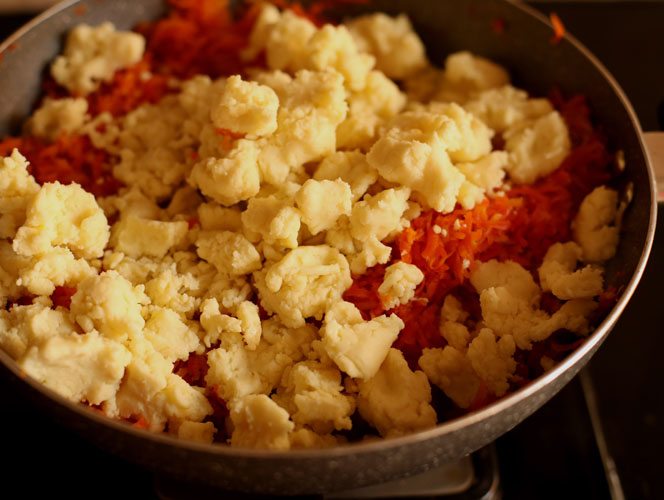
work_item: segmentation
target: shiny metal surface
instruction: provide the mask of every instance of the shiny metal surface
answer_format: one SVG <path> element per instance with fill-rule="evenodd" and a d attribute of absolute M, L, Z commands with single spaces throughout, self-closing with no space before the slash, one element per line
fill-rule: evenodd
<path fill-rule="evenodd" d="M 602 343 L 637 286 L 651 248 L 655 225 L 656 203 L 654 175 L 645 152 L 640 128 L 631 106 L 613 78 L 589 52 L 569 36 L 558 45 L 550 44 L 551 28 L 542 16 L 514 1 L 476 0 L 435 2 L 391 0 L 373 2 L 371 9 L 408 13 L 428 47 L 430 58 L 439 63 L 447 52 L 464 48 L 494 59 L 508 67 L 518 85 L 545 95 L 554 81 L 563 91 L 587 94 L 599 123 L 605 124 L 611 145 L 625 152 L 626 174 L 634 185 L 634 199 L 626 213 L 618 255 L 607 268 L 607 281 L 623 289 L 617 304 L 587 341 L 558 366 L 526 387 L 481 410 L 423 432 L 377 442 L 353 444 L 332 449 L 277 452 L 238 449 L 184 442 L 169 436 L 152 434 L 106 418 L 82 406 L 70 403 L 24 375 L 4 352 L 0 352 L 1 370 L 11 382 L 20 384 L 38 405 L 103 448 L 154 469 L 233 490 L 288 494 L 332 491 L 376 483 L 421 472 L 470 453 L 505 433 L 545 403 L 580 370 Z M 84 0 L 65 2 L 45 13 L 0 46 L 0 135 L 15 130 L 21 118 L 26 117 L 38 96 L 40 73 L 59 51 L 64 32 L 80 22 L 97 23 L 107 19 L 126 29 L 142 20 L 154 18 L 164 12 L 161 0 Z M 504 37 L 490 31 L 491 20 L 503 19 L 508 29 Z M 355 7 L 356 12 L 367 7 Z"/>

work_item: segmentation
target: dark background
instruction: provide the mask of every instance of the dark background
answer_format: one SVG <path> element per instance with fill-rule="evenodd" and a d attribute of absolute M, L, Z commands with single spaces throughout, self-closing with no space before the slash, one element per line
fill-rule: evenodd
<path fill-rule="evenodd" d="M 610 487 L 604 469 L 614 467 L 625 499 L 664 499 L 660 470 L 664 465 L 660 450 L 664 443 L 664 410 L 663 395 L 664 307 L 660 306 L 664 276 L 664 221 L 659 223 L 654 249 L 641 284 L 615 329 L 585 371 L 596 392 L 598 415 L 608 454 L 600 454 L 580 381 L 578 377 L 541 410 L 497 441 L 503 495 L 504 499 L 602 499 L 616 497 L 616 486 Z M 154 498 L 152 476 L 142 470 L 92 447 L 77 436 L 57 426 L 30 406 L 20 394 L 4 388 L 0 406 L 0 427 L 2 434 L 2 476 L 4 480 L 2 498 Z M 622 1 L 554 2 L 529 2 L 547 14 L 553 10 L 561 17 L 567 29 L 593 51 L 615 76 L 633 103 L 644 130 L 664 130 L 664 2 Z M 0 38 L 4 38 L 29 19 L 30 15 L 0 16 Z M 664 210 L 659 209 L 659 220 L 664 220 Z"/>

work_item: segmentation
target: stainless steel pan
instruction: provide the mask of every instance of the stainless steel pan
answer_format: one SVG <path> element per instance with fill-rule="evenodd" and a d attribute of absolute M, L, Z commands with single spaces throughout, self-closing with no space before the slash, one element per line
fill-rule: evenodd
<path fill-rule="evenodd" d="M 538 409 L 576 375 L 603 342 L 634 291 L 645 266 L 653 239 L 656 211 L 655 179 L 644 146 L 640 127 L 631 106 L 613 78 L 588 51 L 569 35 L 558 45 L 551 44 L 552 29 L 545 18 L 517 2 L 493 0 L 452 0 L 444 1 L 386 0 L 372 2 L 370 7 L 354 7 L 353 15 L 362 10 L 382 10 L 390 13 L 407 12 L 427 45 L 431 60 L 440 62 L 449 51 L 467 49 L 490 58 L 508 67 L 517 85 L 544 96 L 554 84 L 567 93 L 583 93 L 589 98 L 596 120 L 602 124 L 612 146 L 625 152 L 626 174 L 634 185 L 634 198 L 625 215 L 619 251 L 607 270 L 608 283 L 621 286 L 623 291 L 616 305 L 587 341 L 558 366 L 522 389 L 485 408 L 429 430 L 398 438 L 322 450 L 269 452 L 183 442 L 166 435 L 154 435 L 105 418 L 80 405 L 72 404 L 20 373 L 13 360 L 0 351 L 0 367 L 5 383 L 15 383 L 42 408 L 104 449 L 148 467 L 194 481 L 199 481 L 233 490 L 286 494 L 324 492 L 370 484 L 416 473 L 467 454 L 496 439 Z M 30 111 L 38 95 L 41 74 L 60 49 L 64 33 L 79 22 L 98 23 L 108 19 L 121 28 L 130 28 L 140 21 L 157 17 L 165 11 L 161 0 L 84 0 L 64 2 L 37 18 L 0 47 L 0 134 L 10 133 Z M 507 30 L 500 36 L 489 28 L 494 20 L 501 19 Z"/>

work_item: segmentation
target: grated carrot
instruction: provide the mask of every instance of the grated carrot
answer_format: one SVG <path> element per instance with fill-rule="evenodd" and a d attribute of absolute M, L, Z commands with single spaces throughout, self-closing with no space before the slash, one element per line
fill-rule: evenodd
<path fill-rule="evenodd" d="M 551 39 L 551 43 L 555 45 L 559 43 L 564 37 L 566 30 L 562 21 L 558 15 L 553 11 L 549 16 L 553 29 L 553 35 Z"/>
<path fill-rule="evenodd" d="M 62 135 L 52 143 L 48 143 L 41 139 L 34 137 L 10 137 L 0 142 L 0 155 L 5 156 L 9 155 L 14 148 L 18 148 L 30 163 L 29 170 L 39 184 L 58 181 L 64 184 L 77 183 L 96 196 L 107 196 L 115 193 L 122 184 L 113 177 L 108 156 L 105 152 L 94 147 L 87 136 L 75 135 Z"/>
<path fill-rule="evenodd" d="M 54 307 L 62 307 L 66 309 L 70 309 L 71 299 L 72 297 L 77 291 L 76 287 L 56 286 L 54 291 L 51 296 L 51 298 Z"/>

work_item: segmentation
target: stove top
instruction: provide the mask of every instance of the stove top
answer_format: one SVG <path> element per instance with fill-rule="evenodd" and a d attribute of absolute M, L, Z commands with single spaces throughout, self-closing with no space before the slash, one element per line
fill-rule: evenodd
<path fill-rule="evenodd" d="M 336 494 L 327 498 L 366 498 L 539 499 L 582 498 L 587 499 L 664 498 L 664 487 L 659 479 L 661 466 L 660 447 L 664 440 L 664 401 L 661 396 L 664 309 L 657 306 L 656 295 L 664 281 L 664 209 L 660 207 L 656 242 L 642 282 L 615 329 L 584 372 L 539 411 L 489 447 L 464 460 L 406 481 L 396 481 L 380 487 Z M 151 473 L 101 451 L 37 413 L 21 395 L 3 387 L 0 402 L 0 426 L 3 430 L 4 476 L 27 498 L 46 496 L 72 498 L 105 497 L 160 498 L 238 498 L 235 494 L 205 491 L 196 486 L 179 483 L 170 478 L 153 477 Z M 664 130 L 664 39 L 660 30 L 664 22 L 664 1 L 569 1 L 553 2 L 540 0 L 529 3 L 546 13 L 556 11 L 568 29 L 604 62 L 629 96 L 645 130 Z M 30 16 L 0 16 L 0 38 L 6 36 L 27 20 Z"/>

